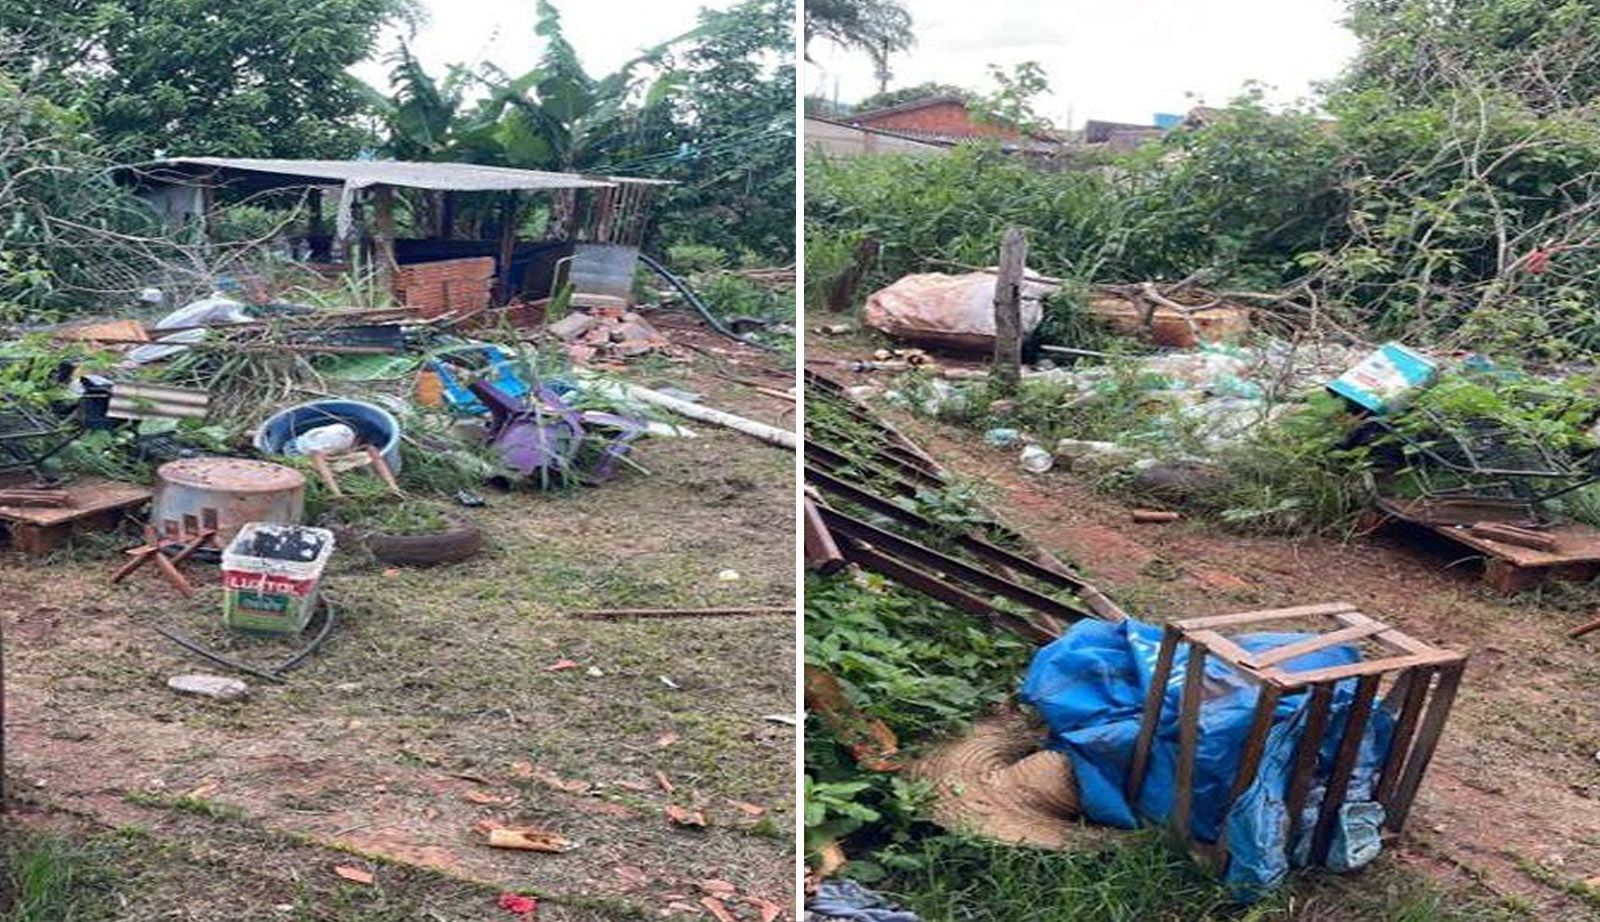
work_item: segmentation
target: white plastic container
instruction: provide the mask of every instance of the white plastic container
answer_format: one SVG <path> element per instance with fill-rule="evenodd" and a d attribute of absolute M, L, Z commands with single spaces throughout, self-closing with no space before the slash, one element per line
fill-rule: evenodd
<path fill-rule="evenodd" d="M 297 633 L 304 629 L 314 610 L 323 571 L 334 550 L 334 534 L 326 529 L 257 522 L 245 525 L 224 551 L 222 557 L 222 571 L 225 593 L 223 610 L 224 620 L 229 627 L 243 630 L 276 633 Z M 258 533 L 283 533 L 297 529 L 321 541 L 321 547 L 315 559 L 305 562 L 258 557 L 249 552 Z"/>

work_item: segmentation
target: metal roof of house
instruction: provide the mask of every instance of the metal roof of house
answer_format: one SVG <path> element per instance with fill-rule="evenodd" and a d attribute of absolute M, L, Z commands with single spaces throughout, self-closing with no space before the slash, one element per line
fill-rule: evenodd
<path fill-rule="evenodd" d="M 294 185 L 342 184 L 352 189 L 380 185 L 433 190 L 471 192 L 480 191 L 551 190 L 612 187 L 622 180 L 592 178 L 570 174 L 461 163 L 386 161 L 303 160 L 206 157 L 180 157 L 147 162 L 125 168 L 140 179 L 179 183 L 209 171 L 218 171 L 260 189 Z"/>

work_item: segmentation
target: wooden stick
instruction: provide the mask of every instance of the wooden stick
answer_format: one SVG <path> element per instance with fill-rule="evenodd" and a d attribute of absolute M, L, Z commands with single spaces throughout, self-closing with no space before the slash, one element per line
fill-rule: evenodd
<path fill-rule="evenodd" d="M 1180 634 L 1174 626 L 1169 624 L 1165 627 L 1151 684 L 1147 692 L 1140 727 L 1129 773 L 1126 782 L 1126 795 L 1135 812 L 1147 771 L 1150 752 L 1160 719 L 1166 688 L 1171 676 L 1176 648 Z"/>
<path fill-rule="evenodd" d="M 596 619 L 651 618 L 680 618 L 791 615 L 797 610 L 791 606 L 771 607 L 745 607 L 678 609 L 652 608 L 622 609 L 603 609 L 581 610 L 569 612 L 569 616 L 576 618 Z"/>
<path fill-rule="evenodd" d="M 342 498 L 343 494 L 338 484 L 325 453 L 320 451 L 309 452 L 309 457 L 312 465 L 319 478 L 332 495 L 337 498 Z"/>
<path fill-rule="evenodd" d="M 114 573 L 110 579 L 111 584 L 118 583 L 149 562 L 151 555 L 158 552 L 158 548 L 147 545 L 130 551 L 134 556 Z"/>
<path fill-rule="evenodd" d="M 1190 841 L 1194 775 L 1200 729 L 1199 722 L 1202 702 L 1204 670 L 1209 651 L 1202 645 L 1191 641 L 1187 644 L 1188 656 L 1179 713 L 1179 749 L 1175 777 L 1175 792 L 1171 824 L 1178 838 L 1187 846 Z"/>
<path fill-rule="evenodd" d="M 386 485 L 392 494 L 396 496 L 403 496 L 403 492 L 395 476 L 381 453 L 375 446 L 365 445 L 364 451 L 378 475 Z"/>
<path fill-rule="evenodd" d="M 1569 630 L 1568 636 L 1572 638 L 1579 638 L 1600 629 L 1600 619 L 1597 619 Z"/>
<path fill-rule="evenodd" d="M 1179 512 L 1147 509 L 1137 509 L 1130 511 L 1131 522 L 1144 524 L 1167 523 L 1178 521 L 1181 517 Z"/>
<path fill-rule="evenodd" d="M 1353 700 L 1345 716 L 1345 725 L 1313 833 L 1311 860 L 1311 866 L 1324 866 L 1327 861 L 1339 816 L 1347 795 L 1373 706 L 1380 678 L 1377 674 L 1359 677 Z"/>

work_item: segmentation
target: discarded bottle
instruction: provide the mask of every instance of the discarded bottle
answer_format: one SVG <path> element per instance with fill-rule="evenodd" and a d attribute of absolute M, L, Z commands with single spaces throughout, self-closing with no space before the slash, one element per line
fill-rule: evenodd
<path fill-rule="evenodd" d="M 1021 432 L 1014 428 L 1001 427 L 988 430 L 983 437 L 985 443 L 991 446 L 1000 447 L 1007 447 L 1016 443 L 1022 438 Z"/>
<path fill-rule="evenodd" d="M 1050 470 L 1054 464 L 1054 457 L 1045 449 L 1035 444 L 1030 444 L 1023 449 L 1019 457 L 1019 463 L 1024 471 L 1034 474 L 1041 474 Z"/>

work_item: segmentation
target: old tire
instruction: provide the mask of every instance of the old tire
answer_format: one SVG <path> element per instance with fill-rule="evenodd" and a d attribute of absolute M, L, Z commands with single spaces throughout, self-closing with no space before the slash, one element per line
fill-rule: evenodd
<path fill-rule="evenodd" d="M 370 532 L 364 535 L 363 542 L 376 559 L 387 563 L 406 566 L 422 566 L 458 562 L 475 556 L 483 548 L 483 531 L 476 526 L 463 521 L 452 521 L 447 531 L 417 535 L 399 535 Z"/>

